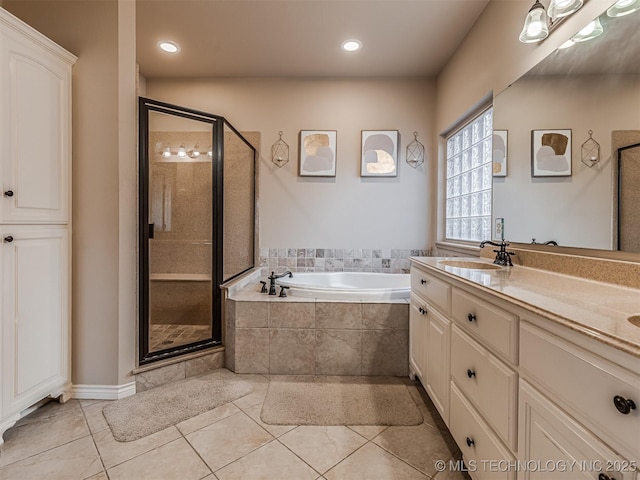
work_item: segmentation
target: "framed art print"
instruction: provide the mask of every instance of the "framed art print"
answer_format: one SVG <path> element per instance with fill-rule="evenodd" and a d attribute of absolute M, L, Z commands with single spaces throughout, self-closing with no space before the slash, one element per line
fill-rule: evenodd
<path fill-rule="evenodd" d="M 508 130 L 494 130 L 492 138 L 492 169 L 494 177 L 507 177 L 508 144 Z"/>
<path fill-rule="evenodd" d="M 380 131 L 374 130 L 363 130 L 361 140 L 361 177 L 396 177 L 398 169 L 399 145 L 399 132 L 396 130 Z"/>
<path fill-rule="evenodd" d="M 299 176 L 336 177 L 336 163 L 337 159 L 336 155 L 337 133 L 335 130 L 301 130 L 300 135 L 299 162 Z"/>
<path fill-rule="evenodd" d="M 571 133 L 571 129 L 564 129 L 560 130 L 532 130 L 532 152 L 531 165 L 532 177 L 556 177 L 571 176 L 572 172 Z"/>

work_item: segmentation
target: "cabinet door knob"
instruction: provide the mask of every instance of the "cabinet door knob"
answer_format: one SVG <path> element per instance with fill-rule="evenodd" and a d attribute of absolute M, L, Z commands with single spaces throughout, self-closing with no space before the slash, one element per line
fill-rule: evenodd
<path fill-rule="evenodd" d="M 476 376 L 476 372 L 473 370 L 469 369 L 468 368 L 467 373 L 468 378 L 471 378 Z"/>
<path fill-rule="evenodd" d="M 419 307 L 419 311 L 422 315 L 426 315 L 427 314 L 427 310 L 423 309 L 425 308 Z"/>
<path fill-rule="evenodd" d="M 9 236 L 4 237 L 4 242 L 9 243 L 13 242 L 14 238 L 13 237 L 9 235 Z"/>
<path fill-rule="evenodd" d="M 424 279 L 421 279 L 421 284 L 424 285 L 428 283 L 428 281 Z"/>
<path fill-rule="evenodd" d="M 630 413 L 631 411 L 636 409 L 636 405 L 634 401 L 630 399 L 626 399 L 621 396 L 617 395 L 613 397 L 613 402 L 617 410 L 622 414 L 626 415 Z"/>
<path fill-rule="evenodd" d="M 468 447 L 474 446 L 475 444 L 474 440 L 472 438 L 468 437 L 466 437 L 466 443 Z"/>
<path fill-rule="evenodd" d="M 472 322 L 476 320 L 476 315 L 471 313 L 469 313 L 467 318 L 468 318 L 469 323 L 470 322 Z"/>
<path fill-rule="evenodd" d="M 4 192 L 4 196 L 9 197 L 13 197 L 14 193 L 12 190 L 8 190 Z"/>
<path fill-rule="evenodd" d="M 610 477 L 607 475 L 603 473 L 600 473 L 598 477 L 598 480 L 615 480 L 614 478 Z"/>

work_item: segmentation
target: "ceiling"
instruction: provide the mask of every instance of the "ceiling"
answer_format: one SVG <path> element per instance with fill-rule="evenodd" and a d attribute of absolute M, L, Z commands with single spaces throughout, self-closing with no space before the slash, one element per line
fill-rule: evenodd
<path fill-rule="evenodd" d="M 141 74 L 148 78 L 205 77 L 421 77 L 438 75 L 490 0 L 137 0 L 137 56 Z M 348 53 L 341 50 L 340 44 L 348 38 L 358 38 L 364 45 L 360 52 Z M 160 40 L 171 40 L 179 44 L 181 51 L 174 55 L 164 53 L 156 46 Z"/>

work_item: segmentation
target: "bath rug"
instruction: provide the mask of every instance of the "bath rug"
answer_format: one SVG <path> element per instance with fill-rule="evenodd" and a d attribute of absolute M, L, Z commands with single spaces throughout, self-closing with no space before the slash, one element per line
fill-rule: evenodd
<path fill-rule="evenodd" d="M 162 430 L 168 427 L 251 393 L 253 389 L 252 385 L 226 369 L 219 369 L 211 373 L 189 378 L 157 387 L 111 403 L 103 409 L 103 413 L 116 441 L 125 442 L 136 440 Z"/>
<path fill-rule="evenodd" d="M 261 414 L 262 421 L 268 424 L 281 425 L 417 425 L 423 422 L 422 415 L 403 380 L 395 377 L 371 377 L 317 376 L 312 377 L 296 376 L 276 376 L 272 374 Z"/>

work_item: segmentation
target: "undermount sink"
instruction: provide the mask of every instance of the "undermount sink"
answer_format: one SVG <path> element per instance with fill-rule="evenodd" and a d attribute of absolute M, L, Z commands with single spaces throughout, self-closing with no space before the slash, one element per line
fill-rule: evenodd
<path fill-rule="evenodd" d="M 628 316 L 628 321 L 632 324 L 637 327 L 640 327 L 640 315 L 634 315 L 629 317 Z"/>
<path fill-rule="evenodd" d="M 488 270 L 494 270 L 501 269 L 501 266 L 489 263 L 465 260 L 444 260 L 439 262 L 439 264 L 452 267 L 469 269 Z"/>

